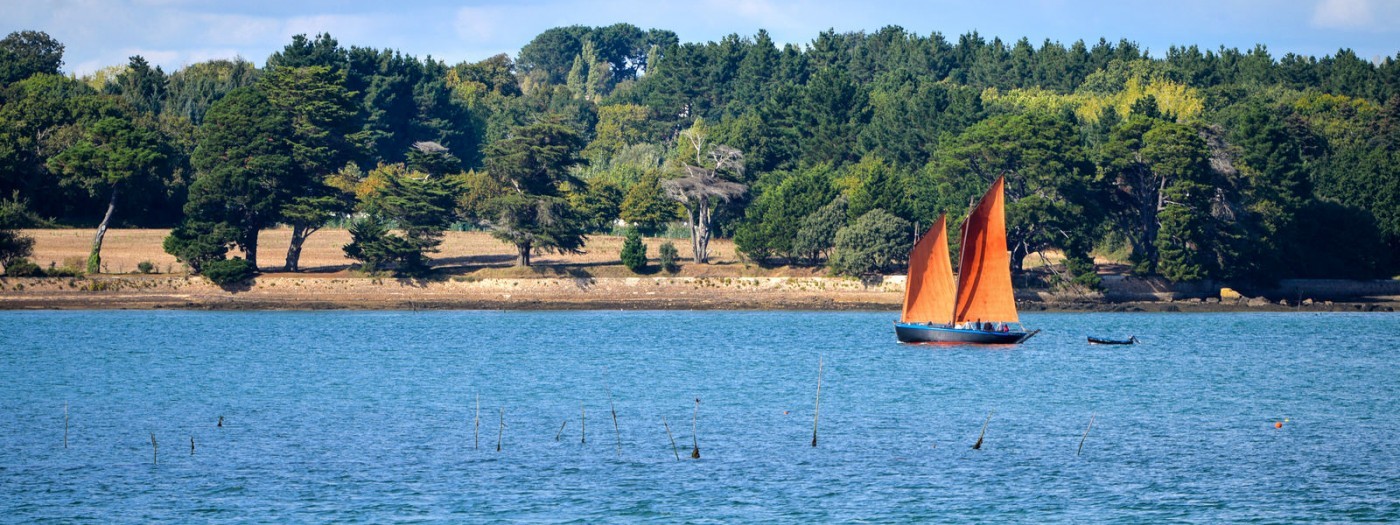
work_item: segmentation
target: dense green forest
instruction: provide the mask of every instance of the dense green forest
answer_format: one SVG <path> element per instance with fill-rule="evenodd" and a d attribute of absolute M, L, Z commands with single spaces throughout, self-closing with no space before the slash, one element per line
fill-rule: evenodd
<path fill-rule="evenodd" d="M 198 272 L 237 275 L 278 265 L 258 262 L 258 230 L 283 224 L 294 232 L 283 267 L 296 271 L 301 242 L 328 223 L 346 226 L 354 239 L 345 252 L 369 270 L 424 273 L 447 228 L 483 228 L 517 249 L 520 265 L 540 251 L 577 252 L 590 234 L 627 228 L 688 238 L 703 264 L 711 236 L 732 237 L 742 255 L 757 264 L 823 266 L 844 274 L 899 270 L 914 233 L 947 212 L 952 226 L 995 177 L 1007 177 L 1008 237 L 1017 271 L 1050 249 L 1067 256 L 1057 278 L 1095 286 L 1093 253 L 1131 262 L 1132 272 L 1171 279 L 1267 282 L 1289 277 L 1392 277 L 1400 264 L 1400 55 L 1371 63 L 1344 49 L 1329 57 L 1272 56 L 1263 44 L 1247 51 L 1172 47 L 1155 59 L 1130 41 L 1010 43 L 969 33 L 953 40 L 887 27 L 871 33 L 822 32 L 806 45 L 777 46 L 765 32 L 704 43 L 682 43 L 669 31 L 618 25 L 561 27 L 542 32 L 517 54 L 455 64 L 385 49 L 342 45 L 329 35 L 297 36 L 260 67 L 242 60 L 214 60 L 166 72 L 138 57 L 78 79 L 61 73 L 63 45 L 40 31 L 15 32 L 0 42 L 0 258 L 9 267 L 30 249 L 17 227 L 171 227 L 164 248 Z M 100 260 L 101 232 L 87 266 L 94 272 Z M 248 259 L 227 259 L 234 246 Z"/>

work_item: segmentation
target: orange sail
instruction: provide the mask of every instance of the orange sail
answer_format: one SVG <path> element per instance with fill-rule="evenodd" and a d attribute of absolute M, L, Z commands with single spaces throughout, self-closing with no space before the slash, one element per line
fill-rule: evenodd
<path fill-rule="evenodd" d="M 963 229 L 954 321 L 959 323 L 971 321 L 994 322 L 1019 322 L 1010 275 L 1010 257 L 1006 246 L 1004 200 L 1004 178 L 999 177 L 966 220 Z"/>
<path fill-rule="evenodd" d="M 954 283 L 948 248 L 945 217 L 941 214 L 936 222 L 911 250 L 901 322 L 947 324 L 951 323 L 953 314 Z"/>

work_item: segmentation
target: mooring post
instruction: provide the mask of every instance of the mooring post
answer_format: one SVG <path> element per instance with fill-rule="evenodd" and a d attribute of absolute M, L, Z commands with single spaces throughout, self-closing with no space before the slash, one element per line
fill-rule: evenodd
<path fill-rule="evenodd" d="M 990 418 L 991 418 L 994 411 L 988 414 L 985 421 L 976 443 L 971 447 L 975 450 L 980 450 Z"/>
<path fill-rule="evenodd" d="M 1091 418 L 1081 439 L 1076 455 L 1078 456 L 1082 453 L 1082 449 L 1085 441 L 1091 429 L 1094 422 L 1095 416 L 1094 414 L 1091 414 Z"/>
<path fill-rule="evenodd" d="M 819 370 L 817 382 L 815 410 L 814 408 L 814 426 L 811 446 L 815 448 L 817 444 L 820 398 L 823 364 L 823 359 L 819 356 Z"/>

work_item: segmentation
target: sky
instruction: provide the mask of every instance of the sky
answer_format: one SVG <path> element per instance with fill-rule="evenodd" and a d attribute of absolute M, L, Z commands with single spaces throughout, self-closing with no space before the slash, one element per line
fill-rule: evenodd
<path fill-rule="evenodd" d="M 131 55 L 140 55 L 169 72 L 194 62 L 239 56 L 261 67 L 269 55 L 289 43 L 293 35 L 328 32 L 343 45 L 395 49 L 417 57 L 431 56 L 452 64 L 483 59 L 503 52 L 513 56 L 536 35 L 549 28 L 570 25 L 606 26 L 623 21 L 639 27 L 672 30 L 684 42 L 716 41 L 730 33 L 748 37 L 765 28 L 778 44 L 808 44 L 823 30 L 872 32 L 894 24 L 921 36 L 940 31 L 949 41 L 974 30 L 986 38 L 999 37 L 1011 43 L 1025 36 L 1038 47 L 1046 39 L 1063 42 L 1129 39 L 1160 58 L 1171 45 L 1196 45 L 1213 50 L 1223 46 L 1247 50 L 1264 43 L 1276 59 L 1290 53 L 1322 57 L 1347 47 L 1370 61 L 1400 55 L 1400 0 L 1177 0 L 1148 2 L 1131 0 L 1025 0 L 1005 1 L 949 0 L 595 0 L 418 0 L 410 2 L 309 0 L 0 0 L 0 35 L 22 30 L 42 30 L 66 46 L 63 71 L 81 76 L 107 66 L 126 64 Z"/>

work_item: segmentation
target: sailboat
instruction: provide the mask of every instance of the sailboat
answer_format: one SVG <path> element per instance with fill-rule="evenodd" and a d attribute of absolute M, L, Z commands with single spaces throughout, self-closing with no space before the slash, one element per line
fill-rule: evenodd
<path fill-rule="evenodd" d="M 1004 177 L 999 177 L 963 223 L 959 277 L 955 280 L 952 271 L 947 239 L 946 216 L 942 214 L 911 251 L 901 318 L 895 324 L 896 337 L 902 343 L 1018 344 L 1035 335 L 1039 330 L 1027 332 L 1019 322 L 1010 275 L 1010 260 L 1006 244 L 1004 202 Z"/>

